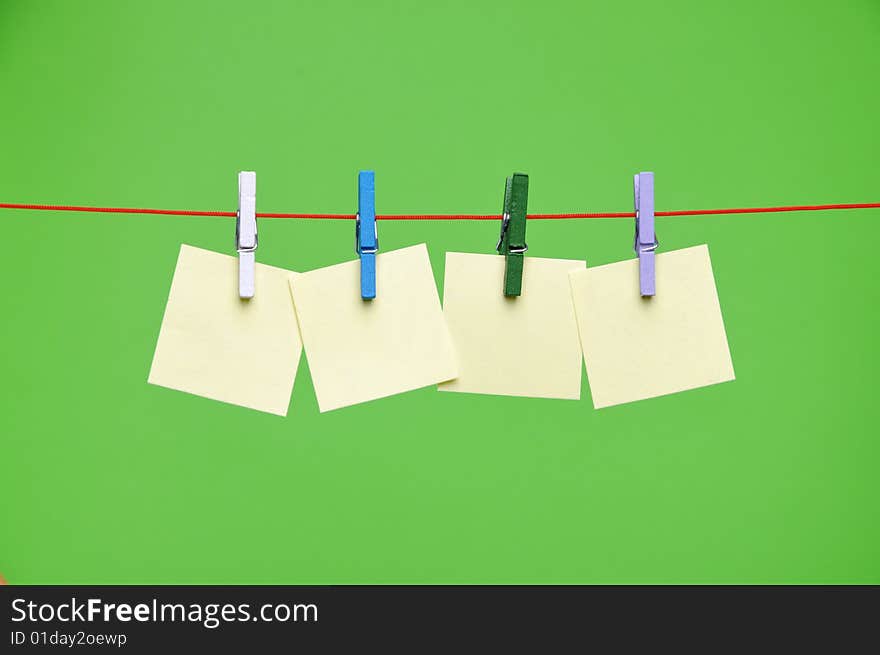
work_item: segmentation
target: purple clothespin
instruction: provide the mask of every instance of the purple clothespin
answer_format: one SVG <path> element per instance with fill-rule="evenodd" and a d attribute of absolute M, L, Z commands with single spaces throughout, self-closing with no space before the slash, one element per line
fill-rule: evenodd
<path fill-rule="evenodd" d="M 659 244 L 655 234 L 654 207 L 654 174 L 649 171 L 634 175 L 635 236 L 634 248 L 639 258 L 640 295 L 644 297 L 655 296 L 655 250 Z"/>

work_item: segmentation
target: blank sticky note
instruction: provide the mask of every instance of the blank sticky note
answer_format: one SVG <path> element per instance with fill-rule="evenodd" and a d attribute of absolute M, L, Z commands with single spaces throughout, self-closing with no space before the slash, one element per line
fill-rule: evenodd
<path fill-rule="evenodd" d="M 302 349 L 297 323 L 288 288 L 289 271 L 257 263 L 255 270 L 256 294 L 251 300 L 240 300 L 238 290 L 238 265 L 235 257 L 182 244 L 148 380 L 154 384 L 282 416 L 286 415 Z"/>
<path fill-rule="evenodd" d="M 522 296 L 506 297 L 503 293 L 505 257 L 497 255 L 456 253 L 446 254 L 443 308 L 459 361 L 459 377 L 439 386 L 440 391 L 448 391 L 548 398 L 579 399 L 581 384 L 581 351 L 571 292 L 569 276 L 571 272 L 585 269 L 585 261 L 525 257 L 524 263 Z"/>
<path fill-rule="evenodd" d="M 457 367 L 449 332 L 443 316 L 426 246 L 422 244 L 376 255 L 377 296 L 368 302 L 361 298 L 360 263 L 356 260 L 296 275 L 290 277 L 290 290 L 293 298 L 320 411 L 327 411 L 435 384 L 456 377 Z"/>
<path fill-rule="evenodd" d="M 586 367 L 594 406 L 600 408 L 733 380 L 734 374 L 707 245 L 656 254 L 656 297 L 642 298 L 639 293 L 638 259 L 590 268 L 571 274 L 572 291 Z"/>

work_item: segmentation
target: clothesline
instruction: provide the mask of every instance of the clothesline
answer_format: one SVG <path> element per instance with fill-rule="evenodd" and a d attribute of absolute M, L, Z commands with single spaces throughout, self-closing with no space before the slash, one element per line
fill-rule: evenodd
<path fill-rule="evenodd" d="M 0 209 L 125 214 L 136 214 L 219 217 L 236 217 L 236 211 L 188 210 L 144 208 L 102 207 L 90 206 L 0 203 Z M 655 211 L 655 216 L 661 217 L 744 214 L 869 209 L 880 208 L 880 202 L 868 203 L 825 204 L 738 208 L 704 209 Z M 456 220 L 487 221 L 499 221 L 502 214 L 398 214 L 394 215 L 377 215 L 376 220 L 423 221 Z M 528 214 L 529 220 L 599 219 L 634 218 L 635 212 L 583 212 L 575 213 Z M 350 220 L 356 219 L 354 214 L 296 213 L 257 212 L 257 218 L 278 219 Z"/>

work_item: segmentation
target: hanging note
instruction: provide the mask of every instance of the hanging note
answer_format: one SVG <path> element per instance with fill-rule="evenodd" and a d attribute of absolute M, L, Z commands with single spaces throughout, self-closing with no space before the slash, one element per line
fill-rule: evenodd
<path fill-rule="evenodd" d="M 376 284 L 380 291 L 375 298 L 366 301 L 361 298 L 361 263 L 357 260 L 290 276 L 290 290 L 293 298 L 320 411 L 327 411 L 432 385 L 456 377 L 457 366 L 451 341 L 441 308 L 425 243 L 376 255 Z"/>
<path fill-rule="evenodd" d="M 448 391 L 548 398 L 579 399 L 581 384 L 581 351 L 568 274 L 585 269 L 585 261 L 525 257 L 522 273 L 522 295 L 507 297 L 499 291 L 505 272 L 505 258 L 492 255 L 449 252 L 446 256 L 443 309 L 452 337 L 459 363 L 459 378 L 439 385 L 440 391 Z"/>
<path fill-rule="evenodd" d="M 708 246 L 700 246 L 656 254 L 655 265 L 658 291 L 656 297 L 642 298 L 639 292 L 639 263 L 637 259 L 591 268 L 571 274 L 571 286 L 589 383 L 595 408 L 600 408 L 677 392 L 731 380 L 735 377 L 712 270 Z"/>
<path fill-rule="evenodd" d="M 255 267 L 256 285 L 260 292 L 248 300 L 242 300 L 238 293 L 238 260 L 234 257 L 182 244 L 148 380 L 150 383 L 282 416 L 286 415 L 302 349 L 296 318 L 288 289 L 290 271 L 257 263 Z"/>

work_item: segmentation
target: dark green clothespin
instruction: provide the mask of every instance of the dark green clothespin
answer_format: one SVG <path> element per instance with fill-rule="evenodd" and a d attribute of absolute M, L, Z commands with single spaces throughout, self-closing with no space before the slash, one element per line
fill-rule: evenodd
<path fill-rule="evenodd" d="M 505 255 L 504 296 L 521 296 L 524 255 L 528 248 L 525 237 L 526 231 L 528 187 L 528 174 L 516 173 L 507 178 L 505 190 L 500 238 L 496 247 L 497 253 Z"/>

